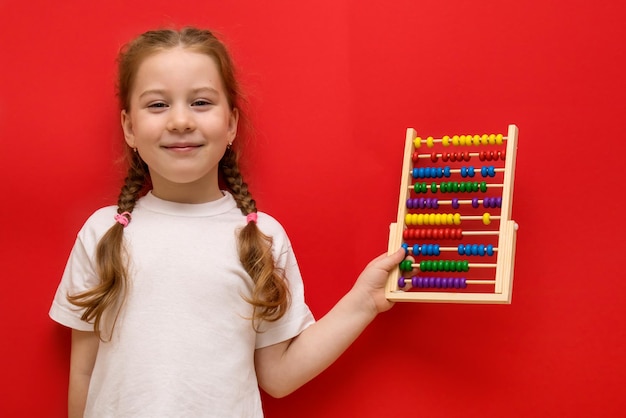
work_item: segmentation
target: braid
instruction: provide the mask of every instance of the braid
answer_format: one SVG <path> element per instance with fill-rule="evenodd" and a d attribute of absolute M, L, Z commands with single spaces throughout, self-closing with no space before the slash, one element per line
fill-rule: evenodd
<path fill-rule="evenodd" d="M 250 222 L 239 232 L 238 247 L 240 261 L 254 282 L 254 286 L 251 297 L 245 299 L 253 305 L 253 318 L 254 322 L 261 320 L 276 321 L 284 315 L 289 303 L 289 290 L 283 272 L 276 268 L 272 252 L 272 238 L 262 233 L 255 222 Z M 222 159 L 220 166 L 223 179 L 233 194 L 238 206 L 244 215 L 257 212 L 256 203 L 252 198 L 247 185 L 244 181 L 238 166 L 236 152 L 229 148 Z"/>
<path fill-rule="evenodd" d="M 100 326 L 105 310 L 117 305 L 117 311 L 111 327 L 111 332 L 124 299 L 128 273 L 124 253 L 123 236 L 124 226 L 117 221 L 104 235 L 98 243 L 96 251 L 96 268 L 100 283 L 94 288 L 75 295 L 68 295 L 68 300 L 75 305 L 85 309 L 81 319 L 85 321 L 94 321 L 94 332 L 101 338 Z M 132 154 L 131 164 L 118 199 L 118 213 L 132 212 L 137 200 L 148 182 L 149 177 L 146 165 L 141 160 L 137 154 Z"/>

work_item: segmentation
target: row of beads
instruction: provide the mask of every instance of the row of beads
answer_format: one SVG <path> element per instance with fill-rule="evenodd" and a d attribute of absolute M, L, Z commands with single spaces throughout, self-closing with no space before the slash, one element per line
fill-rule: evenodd
<path fill-rule="evenodd" d="M 472 157 L 478 157 L 480 161 L 495 161 L 500 160 L 504 161 L 506 156 L 506 151 L 492 151 L 488 152 L 484 151 L 477 153 L 464 152 L 458 153 L 442 153 L 438 154 L 434 152 L 430 154 L 419 154 L 417 151 L 412 154 L 412 162 L 417 163 L 420 158 L 429 158 L 433 162 L 437 162 L 440 157 L 443 162 L 460 162 L 464 161 L 466 162 L 470 161 Z"/>
<path fill-rule="evenodd" d="M 485 134 L 481 135 L 455 135 L 451 137 L 447 135 L 440 140 L 434 139 L 431 135 L 424 140 L 420 137 L 416 137 L 413 142 L 415 147 L 420 148 L 422 141 L 424 141 L 428 147 L 433 147 L 436 142 L 441 142 L 443 146 L 447 146 L 452 145 L 456 146 L 485 145 L 502 145 L 504 137 L 502 134 Z"/>
<path fill-rule="evenodd" d="M 411 271 L 414 267 L 419 266 L 420 271 L 432 271 L 461 272 L 467 272 L 469 269 L 469 262 L 466 260 L 422 260 L 417 264 L 410 260 L 406 259 L 401 262 L 399 266 L 401 271 Z"/>
<path fill-rule="evenodd" d="M 442 240 L 463 239 L 463 230 L 460 228 L 455 229 L 453 228 L 425 228 L 421 229 L 413 228 L 408 228 L 403 231 L 403 240 L 418 239 L 431 239 Z"/>
<path fill-rule="evenodd" d="M 444 167 L 426 167 L 414 168 L 410 171 L 413 178 L 440 178 L 444 177 L 449 178 L 452 173 L 459 173 L 464 178 L 469 177 L 473 178 L 476 173 L 475 167 L 473 166 L 466 167 L 464 166 L 459 169 L 451 169 L 449 165 Z M 495 166 L 482 166 L 480 170 L 480 175 L 483 177 L 495 177 L 496 172 L 504 171 L 504 169 L 496 169 Z"/>
<path fill-rule="evenodd" d="M 480 216 L 461 216 L 460 213 L 418 213 L 409 213 L 405 215 L 405 223 L 407 226 L 416 225 L 460 225 L 462 220 L 482 220 L 484 225 L 490 225 L 492 216 L 487 212 Z M 493 219 L 500 219 L 500 216 L 494 216 Z"/>
<path fill-rule="evenodd" d="M 411 186 L 411 187 L 415 193 L 428 193 L 429 189 L 433 193 L 437 193 L 438 189 L 443 193 L 464 193 L 479 192 L 487 192 L 488 188 L 488 184 L 485 182 L 453 182 L 442 182 L 438 184 L 434 182 L 430 184 L 423 182 L 421 183 L 417 182 Z"/>
<path fill-rule="evenodd" d="M 459 255 L 474 256 L 494 256 L 494 245 L 474 244 L 459 244 L 456 249 Z M 409 252 L 415 256 L 419 255 L 426 256 L 439 256 L 442 249 L 439 244 L 415 244 L 410 247 L 407 243 L 403 243 L 402 246 L 408 256 Z M 442 250 L 446 251 L 447 247 Z"/>
<path fill-rule="evenodd" d="M 468 286 L 465 278 L 452 278 L 430 277 L 420 277 L 414 276 L 410 279 L 411 281 L 411 285 L 416 288 L 449 288 L 464 289 Z M 407 279 L 401 276 L 398 280 L 398 284 L 400 288 L 404 288 Z"/>
<path fill-rule="evenodd" d="M 457 198 L 453 198 L 449 201 L 445 200 L 440 201 L 436 198 L 411 198 L 407 199 L 406 206 L 409 209 L 438 209 L 440 204 L 450 204 L 455 209 L 460 208 L 460 203 L 471 203 L 472 208 L 479 208 L 481 201 L 484 208 L 501 208 L 502 202 L 502 197 L 486 197 L 482 199 L 474 198 L 470 200 L 460 200 Z"/>

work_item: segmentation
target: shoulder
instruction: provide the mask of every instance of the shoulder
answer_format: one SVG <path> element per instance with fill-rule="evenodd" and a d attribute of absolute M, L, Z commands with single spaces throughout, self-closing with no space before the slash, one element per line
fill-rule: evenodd
<path fill-rule="evenodd" d="M 117 206 L 107 206 L 97 210 L 88 217 L 78 234 L 78 238 L 83 241 L 90 242 L 97 242 L 116 222 L 114 217 L 117 213 Z"/>

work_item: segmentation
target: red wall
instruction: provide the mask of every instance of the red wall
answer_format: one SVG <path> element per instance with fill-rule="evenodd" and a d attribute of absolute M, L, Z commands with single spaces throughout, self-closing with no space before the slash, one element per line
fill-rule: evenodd
<path fill-rule="evenodd" d="M 114 93 L 114 61 L 119 45 L 143 30 L 172 23 L 206 26 L 222 31 L 239 65 L 252 107 L 257 136 L 246 150 L 248 179 L 262 208 L 279 218 L 290 233 L 303 271 L 310 307 L 320 317 L 345 293 L 367 260 L 386 250 L 388 224 L 395 219 L 404 130 L 411 125 L 424 135 L 501 132 L 512 122 L 520 128 L 513 217 L 520 225 L 512 306 L 401 304 L 379 318 L 333 367 L 294 394 L 282 400 L 265 399 L 267 417 L 437 417 L 618 416 L 624 411 L 626 283 L 622 259 L 624 222 L 617 215 L 623 196 L 624 154 L 626 3 L 620 1 L 556 0 L 393 1 L 319 0 L 315 2 L 203 1 L 0 1 L 0 85 L 1 273 L 3 289 L 0 293 L 2 417 L 60 417 L 64 415 L 69 353 L 69 332 L 48 319 L 47 311 L 78 228 L 95 208 L 115 202 L 121 170 L 111 162 L 119 155 L 121 139 Z"/>

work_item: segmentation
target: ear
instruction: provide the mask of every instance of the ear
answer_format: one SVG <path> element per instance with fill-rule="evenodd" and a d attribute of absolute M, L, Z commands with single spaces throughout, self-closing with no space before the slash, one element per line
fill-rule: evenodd
<path fill-rule="evenodd" d="M 237 108 L 233 108 L 230 113 L 229 121 L 228 134 L 228 142 L 231 143 L 235 140 L 237 132 L 238 123 L 239 117 L 239 113 Z"/>
<path fill-rule="evenodd" d="M 136 148 L 135 141 L 134 133 L 133 132 L 131 119 L 129 113 L 125 110 L 121 110 L 121 123 L 126 143 L 132 148 Z"/>

